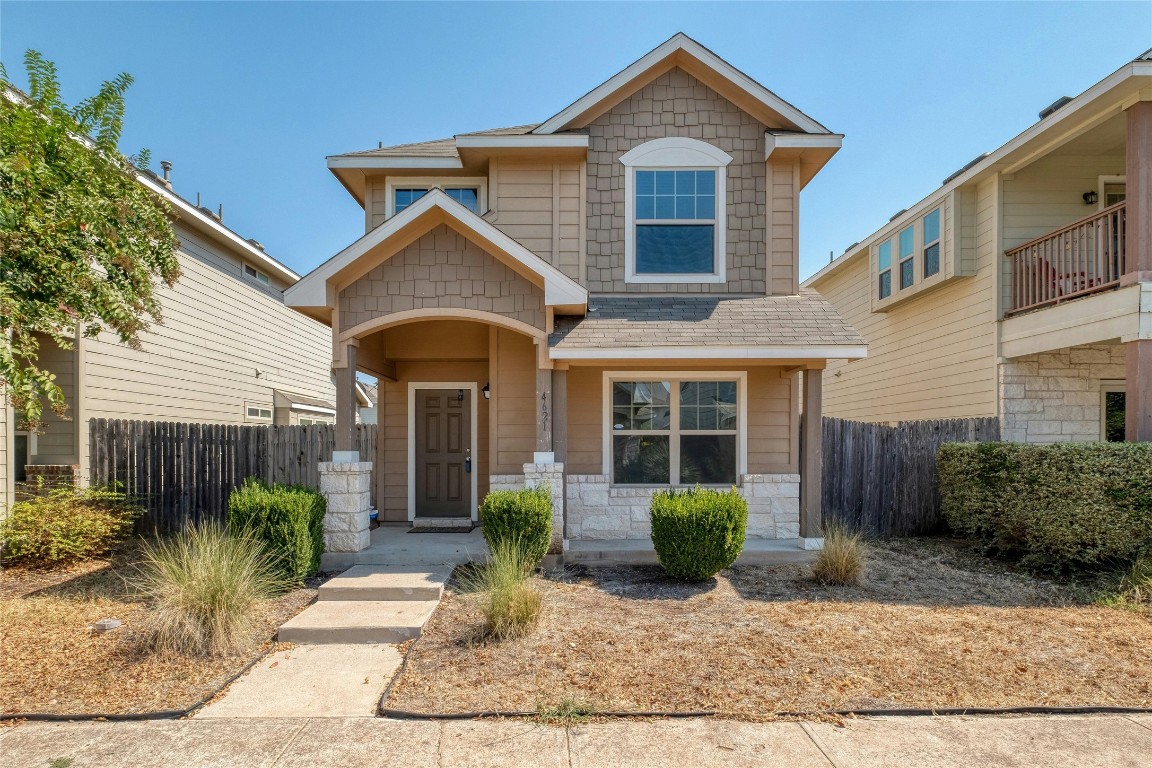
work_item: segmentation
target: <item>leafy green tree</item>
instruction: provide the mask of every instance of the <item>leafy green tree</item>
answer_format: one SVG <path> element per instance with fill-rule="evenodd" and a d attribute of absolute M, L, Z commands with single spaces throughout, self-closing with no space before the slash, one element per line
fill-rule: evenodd
<path fill-rule="evenodd" d="M 63 416 L 67 409 L 64 397 L 52 374 L 37 365 L 41 338 L 48 337 L 64 348 L 72 348 L 77 333 L 92 337 L 109 328 L 124 343 L 139 349 L 141 332 L 163 319 L 155 290 L 161 282 L 172 287 L 180 275 L 176 252 L 178 242 L 171 225 L 169 204 L 137 181 L 138 166 L 148 167 L 147 151 L 129 159 L 118 151 L 125 109 L 123 96 L 133 79 L 125 73 L 103 84 L 97 93 L 71 108 L 62 101 L 56 67 L 31 49 L 24 55 L 29 85 L 26 95 L 14 87 L 0 64 L 0 260 L 0 379 L 7 397 L 31 429 L 41 426 L 44 403 Z"/>

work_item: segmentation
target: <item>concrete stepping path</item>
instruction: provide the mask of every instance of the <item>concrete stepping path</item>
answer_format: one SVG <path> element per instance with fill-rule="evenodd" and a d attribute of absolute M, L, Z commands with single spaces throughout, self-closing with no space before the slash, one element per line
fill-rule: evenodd
<path fill-rule="evenodd" d="M 275 652 L 264 659 L 246 675 L 235 682 L 223 696 L 196 713 L 197 718 L 341 717 L 374 717 L 383 690 L 399 668 L 401 656 L 394 644 L 329 644 L 325 645 L 304 645 Z"/>
<path fill-rule="evenodd" d="M 453 566 L 428 567 L 363 565 L 352 568 L 320 585 L 316 602 L 279 627 L 278 641 L 298 644 L 294 647 L 271 654 L 229 687 L 223 696 L 197 713 L 196 718 L 338 717 L 370 717 L 375 714 L 379 697 L 400 666 L 401 657 L 394 644 L 419 637 L 423 627 L 437 607 Z"/>

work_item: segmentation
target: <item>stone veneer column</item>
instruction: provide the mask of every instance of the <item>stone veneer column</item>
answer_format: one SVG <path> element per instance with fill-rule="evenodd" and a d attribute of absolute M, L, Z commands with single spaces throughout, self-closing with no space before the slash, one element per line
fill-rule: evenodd
<path fill-rule="evenodd" d="M 555 462 L 545 463 L 523 464 L 524 483 L 527 488 L 545 487 L 549 489 L 552 502 L 552 542 L 550 553 L 555 554 L 563 551 L 568 537 L 564 524 L 564 464 Z"/>
<path fill-rule="evenodd" d="M 357 552 L 367 548 L 370 542 L 369 527 L 370 493 L 372 462 L 319 462 L 320 490 L 328 503 L 324 521 L 325 549 L 329 552 Z"/>

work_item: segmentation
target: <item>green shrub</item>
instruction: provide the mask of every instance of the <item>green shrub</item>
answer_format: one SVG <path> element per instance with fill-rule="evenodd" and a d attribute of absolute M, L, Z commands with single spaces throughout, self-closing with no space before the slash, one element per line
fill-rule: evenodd
<path fill-rule="evenodd" d="M 651 527 L 653 543 L 660 563 L 668 574 L 674 578 L 692 581 L 702 581 L 710 578 L 734 562 L 744 547 L 748 512 L 747 503 L 735 488 L 725 492 L 697 487 L 693 489 L 672 489 L 655 492 L 651 504 Z"/>
<path fill-rule="evenodd" d="M 1063 572 L 1108 568 L 1128 562 L 1152 547 L 1152 443 L 1067 443 L 1048 445 L 984 443 L 980 444 L 945 444 L 937 455 L 942 514 L 954 531 L 983 541 L 988 548 L 1006 556 L 1018 557 L 1024 566 L 1036 571 Z"/>
<path fill-rule="evenodd" d="M 254 639 L 253 634 L 261 619 L 261 602 L 276 595 L 287 584 L 264 543 L 248 535 L 233 536 L 220 524 L 209 523 L 189 527 L 174 536 L 145 545 L 138 573 L 132 585 L 154 604 L 152 642 L 156 650 L 194 655 L 221 655 L 241 650 Z"/>
<path fill-rule="evenodd" d="M 299 486 L 265 485 L 250 477 L 241 487 L 232 492 L 228 504 L 229 527 L 235 535 L 248 534 L 265 543 L 276 566 L 285 578 L 294 582 L 300 582 L 319 571 L 321 556 L 324 550 L 323 525 L 326 508 L 325 498 L 313 489 Z"/>
<path fill-rule="evenodd" d="M 528 570 L 535 567 L 549 550 L 552 536 L 552 504 L 549 489 L 541 488 L 510 491 L 493 491 L 486 494 L 480 509 L 480 520 L 485 538 L 493 552 L 501 541 L 517 542 L 523 549 Z"/>
<path fill-rule="evenodd" d="M 38 565 L 49 566 L 90 558 L 104 553 L 131 532 L 133 522 L 143 511 L 123 494 L 107 488 L 80 489 L 61 486 L 13 504 L 6 518 L 0 520 L 0 539 L 6 559 Z"/>
<path fill-rule="evenodd" d="M 851 532 L 841 525 L 829 524 L 824 526 L 823 547 L 818 554 L 813 566 L 814 578 L 823 584 L 844 586 L 853 584 L 858 581 L 864 565 L 865 548 L 860 533 Z"/>
<path fill-rule="evenodd" d="M 513 538 L 499 539 L 492 545 L 489 560 L 476 565 L 459 580 L 464 591 L 486 593 L 483 609 L 485 620 L 484 634 L 498 640 L 520 637 L 528 633 L 536 625 L 542 604 L 542 594 L 529 580 L 529 575 L 537 561 L 531 559 L 524 546 Z"/>

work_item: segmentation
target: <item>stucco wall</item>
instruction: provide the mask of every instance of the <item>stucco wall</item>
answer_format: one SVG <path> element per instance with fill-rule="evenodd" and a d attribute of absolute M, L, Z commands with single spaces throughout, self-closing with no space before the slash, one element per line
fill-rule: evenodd
<path fill-rule="evenodd" d="M 345 330 L 372 319 L 393 313 L 421 308 L 453 308 L 478 310 L 508 316 L 540 329 L 546 327 L 542 290 L 446 225 L 440 225 L 379 265 L 341 291 L 339 296 L 340 326 Z"/>
<path fill-rule="evenodd" d="M 590 292 L 763 293 L 767 290 L 766 261 L 766 204 L 767 174 L 764 152 L 765 126 L 677 67 L 664 74 L 589 124 L 587 286 Z M 618 161 L 621 155 L 648 140 L 673 136 L 695 138 L 715 145 L 735 158 L 727 168 L 727 284 L 626 284 L 624 248 L 624 166 Z"/>
<path fill-rule="evenodd" d="M 998 381 L 1003 440 L 1014 442 L 1040 443 L 1097 441 L 1101 439 L 1102 385 L 1103 381 L 1122 382 L 1125 377 L 1125 358 L 1123 344 L 1081 346 L 1007 360 L 999 366 Z"/>

